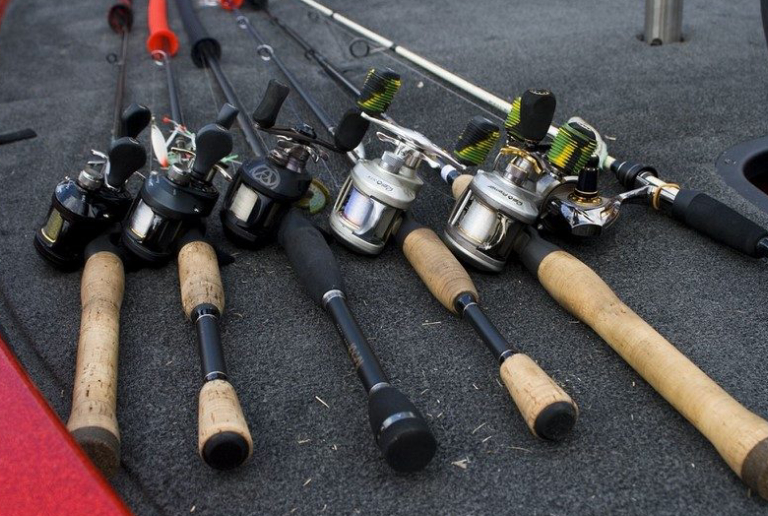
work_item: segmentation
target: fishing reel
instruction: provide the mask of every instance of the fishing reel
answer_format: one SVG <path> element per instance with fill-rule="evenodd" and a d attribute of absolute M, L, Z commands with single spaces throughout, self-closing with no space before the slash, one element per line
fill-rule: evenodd
<path fill-rule="evenodd" d="M 122 238 L 125 247 L 149 265 L 161 265 L 176 255 L 179 240 L 193 227 L 199 226 L 201 221 L 211 213 L 218 199 L 219 193 L 212 183 L 217 171 L 223 172 L 221 162 L 232 152 L 233 142 L 229 129 L 239 112 L 232 106 L 226 103 L 220 111 L 215 123 L 206 125 L 194 135 L 178 126 L 166 143 L 157 137 L 158 131 L 153 130 L 153 146 L 161 166 L 165 165 L 165 170 L 151 172 L 147 177 L 126 218 Z"/>
<path fill-rule="evenodd" d="M 75 270 L 83 264 L 85 246 L 112 224 L 121 221 L 131 206 L 132 196 L 124 186 L 132 174 L 144 166 L 146 159 L 146 150 L 135 138 L 149 123 L 151 115 L 146 107 L 134 103 L 122 113 L 122 137 L 112 140 L 107 154 L 92 149 L 92 157 L 74 179 L 67 177 L 56 186 L 45 224 L 35 232 L 35 247 L 41 256 L 58 268 L 65 270 Z"/>
<path fill-rule="evenodd" d="M 391 70 L 387 69 L 383 71 L 370 70 L 358 100 L 358 104 L 363 110 L 362 117 L 385 130 L 376 133 L 379 140 L 394 145 L 394 150 L 386 150 L 379 159 L 358 159 L 342 187 L 330 215 L 330 228 L 338 240 L 354 251 L 370 255 L 379 254 L 401 222 L 403 213 L 410 208 L 423 184 L 423 180 L 417 174 L 418 166 L 425 160 L 433 162 L 449 162 L 462 169 L 463 165 L 419 132 L 403 127 L 390 120 L 379 118 L 389 106 L 400 84 L 400 76 Z"/>
<path fill-rule="evenodd" d="M 359 145 L 368 127 L 368 122 L 361 117 L 359 112 L 353 110 L 346 113 L 337 127 L 333 143 L 319 139 L 311 126 L 304 124 L 291 128 L 275 125 L 280 109 L 290 91 L 288 87 L 272 79 L 262 100 L 252 115 L 256 128 L 277 137 L 277 144 L 265 157 L 244 162 L 238 169 L 228 189 L 220 215 L 225 234 L 238 245 L 245 247 L 257 247 L 274 237 L 281 220 L 293 204 L 301 200 L 309 189 L 312 178 L 306 167 L 309 161 L 317 162 L 328 157 L 326 150 L 341 153 L 349 152 Z"/>

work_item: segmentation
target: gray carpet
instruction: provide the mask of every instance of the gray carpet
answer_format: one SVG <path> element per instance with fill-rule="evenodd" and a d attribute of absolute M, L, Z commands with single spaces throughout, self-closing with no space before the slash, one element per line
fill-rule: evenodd
<path fill-rule="evenodd" d="M 255 438 L 255 455 L 245 467 L 227 474 L 210 470 L 196 455 L 197 396 L 200 382 L 194 332 L 181 312 L 176 265 L 129 274 L 122 314 L 119 401 L 124 466 L 111 484 L 138 514 L 517 514 L 631 513 L 760 514 L 768 508 L 733 474 L 710 444 L 591 331 L 564 312 L 517 262 L 500 275 L 473 274 L 488 313 L 510 340 L 527 350 L 579 403 L 582 415 L 572 437 L 558 446 L 533 439 L 498 380 L 496 365 L 468 325 L 448 314 L 428 293 L 395 246 L 373 261 L 334 247 L 351 291 L 351 305 L 396 384 L 427 414 L 441 447 L 424 473 L 398 476 L 385 465 L 370 435 L 363 392 L 328 317 L 304 296 L 282 252 L 274 245 L 256 253 L 238 252 L 237 263 L 223 270 L 228 305 L 222 334 L 230 371 Z M 707 191 L 765 226 L 768 217 L 727 187 L 714 171 L 715 156 L 735 142 L 766 134 L 766 51 L 756 1 L 686 2 L 684 44 L 650 48 L 637 40 L 644 16 L 639 2 L 629 0 L 441 2 L 335 1 L 331 6 L 507 98 L 529 87 L 546 87 L 558 94 L 559 121 L 578 113 L 616 140 L 610 146 L 616 157 L 637 157 L 658 166 L 667 179 Z M 77 173 L 89 148 L 107 147 L 116 72 L 104 58 L 120 44 L 106 24 L 106 2 L 12 1 L 0 33 L 0 131 L 32 127 L 40 137 L 0 148 L 0 258 L 1 325 L 6 337 L 57 413 L 68 417 L 79 323 L 79 273 L 64 275 L 49 268 L 34 252 L 31 237 L 43 218 L 53 186 L 66 174 Z M 619 296 L 747 407 L 768 417 L 768 332 L 764 308 L 768 301 L 766 264 L 737 254 L 648 209 L 630 206 L 610 234 L 588 243 L 558 242 L 598 271 Z M 298 1 L 273 1 L 273 12 L 301 31 L 359 83 L 370 65 L 390 65 L 402 71 L 405 83 L 390 114 L 449 146 L 468 118 L 481 111 L 381 54 L 357 61 L 342 51 L 350 38 L 334 26 L 309 19 Z M 253 44 L 224 10 L 205 8 L 200 18 L 224 48 L 222 63 L 246 105 L 252 109 L 275 69 L 255 56 Z M 145 53 L 145 2 L 137 2 L 135 32 L 130 44 L 128 95 L 163 115 L 169 112 L 163 75 Z M 197 127 L 212 120 L 222 99 L 203 72 L 193 67 L 174 5 L 170 16 L 183 44 L 176 64 L 188 126 Z M 303 57 L 299 49 L 257 13 L 250 18 L 335 117 L 348 107 L 347 97 Z M 427 184 L 414 208 L 415 215 L 435 229 L 443 226 L 452 204 L 439 178 L 425 170 Z M 347 164 L 337 157 L 316 173 L 334 190 L 341 184 Z M 282 112 L 283 121 L 314 120 L 298 98 Z M 223 239 L 217 216 L 209 231 L 230 252 L 237 251 Z M 606 191 L 618 192 L 613 178 L 605 178 Z M 248 153 L 239 132 L 236 149 Z M 371 153 L 383 148 L 369 137 Z M 466 470 L 451 464 L 466 458 Z"/>

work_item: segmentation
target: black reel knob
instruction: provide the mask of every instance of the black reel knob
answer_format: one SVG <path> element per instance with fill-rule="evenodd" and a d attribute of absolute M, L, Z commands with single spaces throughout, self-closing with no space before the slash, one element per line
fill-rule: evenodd
<path fill-rule="evenodd" d="M 589 161 L 597 146 L 596 135 L 591 128 L 575 120 L 573 120 L 561 126 L 547 154 L 548 161 L 569 175 L 578 175 Z"/>
<path fill-rule="evenodd" d="M 505 122 L 505 128 L 509 136 L 513 139 L 531 144 L 538 144 L 544 139 L 553 120 L 556 108 L 556 99 L 553 93 L 547 90 L 535 90 L 529 89 L 522 96 L 515 99 Z"/>
<path fill-rule="evenodd" d="M 112 188 L 118 190 L 122 189 L 125 183 L 133 173 L 143 167 L 146 161 L 146 152 L 143 146 L 133 138 L 125 136 L 113 141 L 108 152 L 109 164 L 105 179 L 105 183 Z"/>
<path fill-rule="evenodd" d="M 232 126 L 237 118 L 239 111 L 236 107 L 228 103 L 225 103 L 220 110 L 217 116 L 216 123 L 221 126 L 227 129 L 231 129 Z"/>
<path fill-rule="evenodd" d="M 368 74 L 357 100 L 357 105 L 368 114 L 372 116 L 377 116 L 383 114 L 389 107 L 394 97 L 401 85 L 401 78 L 399 74 L 388 68 L 380 70 L 376 69 L 371 69 Z"/>
<path fill-rule="evenodd" d="M 205 126 L 197 132 L 195 139 L 196 153 L 194 163 L 192 169 L 192 175 L 197 179 L 207 183 L 212 179 L 210 172 L 219 161 L 231 153 L 233 146 L 233 140 L 231 134 L 225 129 L 217 124 L 210 124 Z"/>
<path fill-rule="evenodd" d="M 137 138 L 140 133 L 148 126 L 151 120 L 151 111 L 145 106 L 136 103 L 132 103 L 122 112 L 121 119 L 122 126 L 120 136 L 126 136 L 132 138 Z"/>
<path fill-rule="evenodd" d="M 273 79 L 269 81 L 267 89 L 259 105 L 253 113 L 252 118 L 261 128 L 268 129 L 274 126 L 283 103 L 290 92 L 289 87 Z"/>
<path fill-rule="evenodd" d="M 580 171 L 575 191 L 577 195 L 583 198 L 591 199 L 598 196 L 598 179 L 599 173 L 598 169 L 591 166 L 587 166 Z"/>
<path fill-rule="evenodd" d="M 500 128 L 483 116 L 475 116 L 470 121 L 461 134 L 457 143 L 454 148 L 454 156 L 463 164 L 469 166 L 477 166 L 483 163 L 488 155 L 495 145 L 500 136 Z"/>
<path fill-rule="evenodd" d="M 352 109 L 346 112 L 337 126 L 334 135 L 334 144 L 341 152 L 348 152 L 356 148 L 361 142 L 369 128 L 370 122 L 362 117 L 359 110 Z"/>

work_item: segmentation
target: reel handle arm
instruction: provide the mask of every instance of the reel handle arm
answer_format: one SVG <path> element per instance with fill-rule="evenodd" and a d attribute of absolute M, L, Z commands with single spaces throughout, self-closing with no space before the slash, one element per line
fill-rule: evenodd
<path fill-rule="evenodd" d="M 676 194 L 672 207 L 672 215 L 677 220 L 720 243 L 754 258 L 761 258 L 768 257 L 768 231 L 728 206 L 706 194 L 695 190 L 683 189 Z"/>
<path fill-rule="evenodd" d="M 120 464 L 120 434 L 116 415 L 120 310 L 123 298 L 125 280 L 123 263 L 118 251 L 109 245 L 101 246 L 105 240 L 99 238 L 89 246 L 90 255 L 87 259 L 81 281 L 81 297 L 82 309 L 72 405 L 67 427 L 75 439 L 105 476 L 110 477 L 116 473 Z"/>
<path fill-rule="evenodd" d="M 182 306 L 185 314 L 196 325 L 205 381 L 199 395 L 198 426 L 198 450 L 200 455 L 209 466 L 218 469 L 231 469 L 238 466 L 251 456 L 253 449 L 253 440 L 236 393 L 226 374 L 218 327 L 218 320 L 224 309 L 224 293 L 216 253 L 212 246 L 205 241 L 197 230 L 192 230 L 183 243 L 178 255 L 178 266 Z"/>
<path fill-rule="evenodd" d="M 534 229 L 528 228 L 526 241 L 516 248 L 527 268 L 536 275 L 542 285 L 553 298 L 570 313 L 588 325 L 602 338 L 646 381 L 698 430 L 708 439 L 730 467 L 748 486 L 764 498 L 768 497 L 768 422 L 751 412 L 732 397 L 646 322 L 621 301 L 606 283 L 590 268 L 576 258 L 541 238 Z"/>

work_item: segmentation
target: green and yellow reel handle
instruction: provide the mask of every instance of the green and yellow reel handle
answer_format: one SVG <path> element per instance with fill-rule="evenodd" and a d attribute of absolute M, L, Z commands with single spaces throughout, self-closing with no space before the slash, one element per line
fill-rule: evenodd
<path fill-rule="evenodd" d="M 708 439 L 735 473 L 752 489 L 764 498 L 768 498 L 768 422 L 750 411 L 732 397 L 646 322 L 619 299 L 611 289 L 592 269 L 578 259 L 540 237 L 534 228 L 528 227 L 518 240 L 514 249 L 522 262 L 554 299 L 570 313 L 589 326 L 660 394 Z M 472 176 L 464 174 L 457 177 L 451 184 L 454 197 L 459 198 L 472 181 Z"/>
<path fill-rule="evenodd" d="M 237 467 L 249 458 L 253 450 L 253 441 L 235 390 L 230 382 L 226 369 L 220 337 L 219 320 L 224 310 L 224 292 L 216 254 L 213 248 L 202 236 L 202 232 L 193 229 L 184 238 L 178 254 L 178 266 L 182 306 L 186 316 L 196 326 L 204 383 L 199 395 L 198 450 L 201 457 L 212 468 L 225 470 Z"/>
<path fill-rule="evenodd" d="M 81 295 L 82 313 L 71 411 L 66 427 L 96 466 L 108 477 L 116 473 L 120 464 L 120 436 L 116 412 L 120 310 L 123 298 L 125 279 L 122 254 L 113 241 L 115 235 L 108 233 L 91 242 L 85 249 L 86 260 L 81 282 Z"/>

